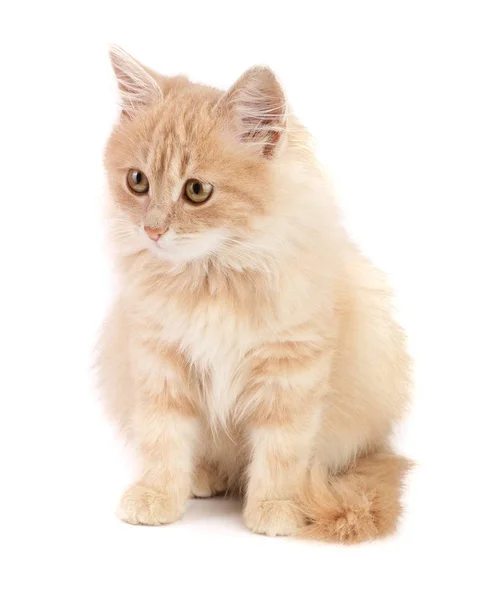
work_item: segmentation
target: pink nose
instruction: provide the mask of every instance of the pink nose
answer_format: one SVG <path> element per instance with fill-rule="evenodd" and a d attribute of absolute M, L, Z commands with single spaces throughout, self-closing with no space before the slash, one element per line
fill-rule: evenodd
<path fill-rule="evenodd" d="M 153 228 L 145 225 L 144 229 L 149 238 L 150 238 L 154 241 L 158 241 L 158 240 L 167 230 L 167 228 L 163 227 Z"/>

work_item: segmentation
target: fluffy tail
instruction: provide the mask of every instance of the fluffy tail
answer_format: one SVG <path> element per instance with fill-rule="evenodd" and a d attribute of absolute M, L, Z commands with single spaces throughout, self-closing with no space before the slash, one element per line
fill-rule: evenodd
<path fill-rule="evenodd" d="M 395 532 L 402 509 L 400 500 L 404 476 L 412 465 L 411 461 L 391 453 L 376 453 L 358 459 L 342 474 L 325 478 L 320 472 L 312 471 L 308 486 L 300 498 L 300 505 L 309 523 L 302 531 L 302 537 L 351 544 L 383 537 Z"/>

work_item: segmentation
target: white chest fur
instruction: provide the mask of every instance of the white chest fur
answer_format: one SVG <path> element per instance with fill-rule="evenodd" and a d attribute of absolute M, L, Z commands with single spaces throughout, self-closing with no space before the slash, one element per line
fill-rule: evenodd
<path fill-rule="evenodd" d="M 218 306 L 200 305 L 188 314 L 175 305 L 165 312 L 168 316 L 163 322 L 163 334 L 165 339 L 178 348 L 186 355 L 202 383 L 202 396 L 201 401 L 207 414 L 208 420 L 212 427 L 225 427 L 230 419 L 237 399 L 243 387 L 245 378 L 245 356 L 254 343 L 256 333 L 232 311 L 227 311 Z"/>

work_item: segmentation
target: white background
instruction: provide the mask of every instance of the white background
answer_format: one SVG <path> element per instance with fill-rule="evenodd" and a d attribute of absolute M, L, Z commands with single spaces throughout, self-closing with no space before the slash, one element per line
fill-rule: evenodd
<path fill-rule="evenodd" d="M 485 527 L 484 458 L 485 268 L 486 57 L 484 3 L 463 1 L 299 2 L 134 1 L 126 2 L 9 2 L 2 6 L 0 45 L 1 251 L 0 501 L 1 597 L 70 599 L 153 598 L 394 598 L 458 596 L 470 599 L 486 597 L 483 572 Z M 167 74 L 184 73 L 200 81 L 227 88 L 252 63 L 268 63 L 280 76 L 296 113 L 316 136 L 319 154 L 334 182 L 351 233 L 366 253 L 389 274 L 396 289 L 399 318 L 407 329 L 416 366 L 415 408 L 397 439 L 398 446 L 420 464 L 409 480 L 406 515 L 398 535 L 386 541 L 351 548 L 251 535 L 243 526 L 237 502 L 223 499 L 194 502 L 182 522 L 162 528 L 136 528 L 117 522 L 113 512 L 129 474 L 120 448 L 97 403 L 90 366 L 96 335 L 111 295 L 110 267 L 104 248 L 101 209 L 103 190 L 102 147 L 117 114 L 116 89 L 107 58 L 107 45 L 116 42 L 145 63 Z"/>

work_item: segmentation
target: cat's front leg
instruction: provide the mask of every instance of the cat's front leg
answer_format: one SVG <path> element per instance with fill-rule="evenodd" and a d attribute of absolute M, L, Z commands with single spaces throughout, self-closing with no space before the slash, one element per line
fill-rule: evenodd
<path fill-rule="evenodd" d="M 313 431 L 307 429 L 307 419 L 294 418 L 283 424 L 263 424 L 252 429 L 251 436 L 253 454 L 249 469 L 249 475 L 244 512 L 244 518 L 247 525 L 254 532 L 273 536 L 278 535 L 294 535 L 305 523 L 303 516 L 296 502 L 298 496 L 305 486 L 309 461 L 312 453 Z"/>
<path fill-rule="evenodd" d="M 117 513 L 120 519 L 132 524 L 157 525 L 173 522 L 182 516 L 190 496 L 194 454 L 199 426 L 191 398 L 191 392 L 188 386 L 189 375 L 185 373 L 184 363 L 176 353 L 160 357 L 160 351 L 152 353 L 145 347 L 133 353 L 133 362 L 136 385 L 136 400 L 133 407 L 131 422 L 132 437 L 138 462 L 139 472 L 138 480 L 126 490 L 121 499 Z"/>
<path fill-rule="evenodd" d="M 254 532 L 269 535 L 293 535 L 306 523 L 296 501 L 306 484 L 309 465 L 314 450 L 316 434 L 321 423 L 322 400 L 327 390 L 330 359 L 323 353 L 311 352 L 300 343 L 287 346 L 272 347 L 272 352 L 257 364 L 250 387 L 256 407 L 249 424 L 252 449 L 249 467 L 244 516 L 247 526 Z"/>

